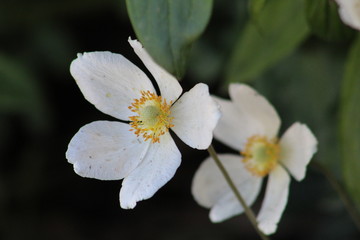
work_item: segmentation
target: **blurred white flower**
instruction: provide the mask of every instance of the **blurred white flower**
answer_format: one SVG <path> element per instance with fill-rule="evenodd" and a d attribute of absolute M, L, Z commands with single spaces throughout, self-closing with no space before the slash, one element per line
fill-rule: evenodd
<path fill-rule="evenodd" d="M 336 0 L 339 6 L 339 11 L 340 17 L 344 23 L 355 29 L 359 30 L 360 32 L 360 0 Z"/>
<path fill-rule="evenodd" d="M 214 132 L 215 138 L 238 151 L 242 155 L 228 154 L 219 154 L 219 157 L 247 203 L 251 205 L 259 193 L 263 178 L 269 175 L 264 200 L 257 218 L 259 228 L 266 234 L 274 233 L 287 202 L 290 179 L 288 172 L 299 182 L 305 177 L 306 167 L 313 155 L 317 150 L 317 140 L 305 124 L 294 123 L 278 141 L 277 136 L 280 125 L 280 118 L 271 104 L 251 88 L 243 84 L 231 84 L 229 88 L 231 101 L 215 98 L 220 105 L 223 114 Z M 243 209 L 212 159 L 207 158 L 201 165 L 195 174 L 192 185 L 192 192 L 195 199 L 202 207 L 210 208 L 210 219 L 214 222 L 220 222 L 243 212 Z"/>
<path fill-rule="evenodd" d="M 158 96 L 152 83 L 144 72 L 121 55 L 108 52 L 93 52 L 81 54 L 71 64 L 70 71 L 86 99 L 102 112 L 129 123 L 114 121 L 96 121 L 82 127 L 71 140 L 65 157 L 74 165 L 75 172 L 81 176 L 103 180 L 116 180 L 123 179 L 120 195 L 120 204 L 122 208 L 134 208 L 137 202 L 152 197 L 156 191 L 172 178 L 181 162 L 181 155 L 169 132 L 169 127 L 190 147 L 198 149 L 206 149 L 211 143 L 214 129 L 220 116 L 219 107 L 209 94 L 207 84 L 198 84 L 179 98 L 182 92 L 182 88 L 176 79 L 155 63 L 138 41 L 129 39 L 129 43 L 156 80 L 162 96 Z"/>

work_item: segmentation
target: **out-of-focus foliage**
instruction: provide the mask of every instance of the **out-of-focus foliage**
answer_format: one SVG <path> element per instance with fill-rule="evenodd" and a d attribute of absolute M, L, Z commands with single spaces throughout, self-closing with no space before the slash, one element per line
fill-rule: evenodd
<path fill-rule="evenodd" d="M 282 130 L 284 130 L 294 122 L 299 121 L 308 125 L 318 139 L 318 151 L 315 155 L 314 160 L 320 162 L 333 171 L 334 175 L 341 176 L 340 170 L 339 153 L 337 137 L 337 116 L 336 107 L 343 68 L 342 64 L 345 56 L 339 51 L 330 47 L 317 43 L 303 46 L 290 56 L 281 61 L 278 65 L 266 72 L 253 83 L 270 98 L 278 109 L 283 122 Z"/>
<path fill-rule="evenodd" d="M 354 201 L 359 205 L 360 174 L 359 159 L 359 113 L 360 40 L 356 40 L 347 57 L 355 32 L 339 21 L 336 5 L 333 0 L 230 0 L 218 1 L 200 0 L 126 0 L 2 0 L 0 4 L 0 216 L 0 239 L 7 239 L 139 239 L 149 238 L 164 239 L 254 239 L 254 233 L 244 216 L 215 225 L 208 220 L 208 211 L 196 205 L 189 192 L 192 176 L 199 164 L 208 155 L 203 151 L 194 151 L 180 143 L 183 158 L 182 165 L 172 180 L 154 197 L 130 211 L 121 210 L 118 203 L 118 192 L 121 182 L 103 182 L 81 178 L 75 174 L 71 165 L 65 160 L 65 152 L 70 139 L 80 127 L 89 122 L 107 118 L 84 99 L 69 71 L 69 65 L 78 52 L 107 50 L 121 54 L 133 61 L 138 61 L 127 41 L 128 36 L 135 37 L 129 17 L 132 19 L 137 37 L 159 63 L 179 76 L 187 71 L 181 83 L 185 90 L 200 82 L 208 82 L 212 94 L 225 96 L 221 90 L 226 89 L 230 81 L 248 81 L 276 107 L 282 120 L 281 133 L 295 121 L 300 121 L 308 125 L 319 140 L 319 150 L 314 159 L 332 171 L 345 184 Z M 300 183 L 292 182 L 289 203 L 274 239 L 359 239 L 359 235 L 338 198 L 323 177 L 310 167 L 305 180 Z M 229 150 L 215 142 L 218 151 L 224 152 Z M 156 3 L 162 4 L 157 10 Z M 307 219 L 317 219 L 313 223 Z M 163 219 L 172 219 L 165 223 Z M 186 64 L 189 55 L 190 63 Z"/>
<path fill-rule="evenodd" d="M 189 79 L 194 81 L 194 83 L 203 82 L 212 86 L 214 85 L 225 88 L 224 79 L 224 72 L 228 62 L 229 62 L 229 56 L 233 51 L 234 44 L 242 31 L 248 20 L 248 5 L 247 1 L 234 1 L 230 6 L 220 1 L 215 1 L 210 21 L 202 37 L 197 41 L 195 43 L 190 55 L 190 61 L 188 65 L 188 76 L 192 76 Z"/>
<path fill-rule="evenodd" d="M 260 75 L 265 70 L 289 54 L 304 40 L 308 33 L 308 29 L 305 18 L 304 8 L 304 4 L 303 0 L 278 0 L 276 1 L 267 1 L 253 13 L 256 14 L 251 18 L 241 34 L 234 48 L 233 53 L 228 63 L 226 77 L 226 82 L 240 82 L 249 81 Z"/>
<path fill-rule="evenodd" d="M 267 0 L 249 0 L 248 9 L 249 12 L 253 19 L 256 19 L 256 17 L 260 16 L 262 10 L 265 5 Z"/>
<path fill-rule="evenodd" d="M 26 124 L 31 127 L 35 127 L 38 131 L 46 125 L 47 118 L 45 116 L 45 107 L 41 92 L 37 83 L 31 73 L 15 61 L 9 59 L 9 58 L 0 55 L 0 110 L 1 114 L 17 114 L 26 119 Z"/>
<path fill-rule="evenodd" d="M 322 38 L 326 40 L 330 40 L 334 41 L 339 40 L 350 37 L 353 33 L 350 28 L 344 25 L 340 19 L 338 11 L 338 7 L 335 1 L 323 0 L 306 0 L 306 14 L 309 25 L 313 33 Z"/>
<path fill-rule="evenodd" d="M 177 77 L 179 79 L 184 75 L 186 68 L 186 64 L 190 49 L 192 44 L 204 30 L 209 20 L 211 14 L 213 2 L 212 0 L 151 0 L 147 1 L 139 0 L 126 0 L 129 15 L 133 26 L 137 36 L 152 57 L 162 66 Z"/>
<path fill-rule="evenodd" d="M 359 34 L 350 51 L 346 64 L 345 75 L 342 84 L 341 102 L 340 121 L 341 151 L 342 157 L 343 174 L 346 186 L 358 208 L 360 211 L 360 36 Z"/>

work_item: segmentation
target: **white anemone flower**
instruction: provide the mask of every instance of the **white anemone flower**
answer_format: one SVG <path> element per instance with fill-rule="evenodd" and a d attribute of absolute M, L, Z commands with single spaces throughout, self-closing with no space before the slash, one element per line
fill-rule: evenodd
<path fill-rule="evenodd" d="M 192 148 L 205 149 L 211 144 L 214 129 L 220 116 L 219 106 L 209 95 L 208 86 L 204 84 L 198 84 L 179 98 L 182 92 L 182 88 L 176 79 L 155 63 L 139 42 L 129 38 L 129 43 L 157 82 L 161 95 L 158 96 L 152 83 L 145 73 L 121 55 L 108 52 L 93 52 L 81 54 L 71 63 L 70 71 L 85 98 L 99 110 L 108 115 L 127 122 L 113 121 L 96 121 L 82 127 L 70 141 L 66 154 L 69 163 L 73 164 L 75 171 L 79 176 L 104 180 L 118 180 L 123 179 L 119 198 L 121 207 L 127 209 L 135 207 L 137 202 L 152 197 L 156 191 L 173 177 L 181 161 L 181 155 L 169 132 L 170 127 L 180 139 Z"/>
<path fill-rule="evenodd" d="M 269 175 L 267 183 L 264 200 L 257 218 L 259 228 L 266 234 L 271 234 L 275 232 L 279 221 L 287 202 L 290 179 L 289 173 L 299 182 L 305 177 L 306 167 L 313 155 L 317 150 L 317 140 L 306 125 L 299 123 L 294 123 L 284 134 L 281 139 L 277 138 L 280 125 L 280 118 L 271 104 L 262 96 L 245 84 L 231 84 L 229 88 L 230 97 L 232 101 L 216 98 L 222 110 L 222 116 L 214 132 L 214 137 L 237 151 L 241 154 L 219 154 L 220 159 L 248 205 L 252 204 L 258 195 L 264 178 Z M 192 184 L 192 193 L 196 201 L 203 207 L 211 208 L 209 216 L 212 222 L 220 222 L 243 212 L 243 209 L 212 159 L 207 158 L 200 166 L 195 174 Z"/>
<path fill-rule="evenodd" d="M 360 30 L 360 0 L 336 0 L 339 6 L 339 12 L 341 20 L 346 24 L 355 29 Z"/>

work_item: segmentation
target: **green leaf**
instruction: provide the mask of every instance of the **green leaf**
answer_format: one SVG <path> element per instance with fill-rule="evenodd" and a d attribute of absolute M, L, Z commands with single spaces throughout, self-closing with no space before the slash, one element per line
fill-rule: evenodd
<path fill-rule="evenodd" d="M 304 14 L 304 4 L 303 0 L 277 0 L 275 1 L 266 1 L 259 11 L 258 16 L 255 17 L 256 21 L 250 20 L 240 36 L 229 62 L 226 76 L 227 82 L 240 82 L 249 81 L 260 75 L 265 70 L 280 60 L 288 55 L 304 40 L 308 33 L 308 30 Z"/>
<path fill-rule="evenodd" d="M 260 15 L 262 10 L 265 5 L 267 0 L 249 0 L 248 4 L 248 8 L 251 16 L 254 20 L 255 19 Z"/>
<path fill-rule="evenodd" d="M 350 50 L 350 53 L 346 65 L 342 88 L 340 118 L 341 116 L 340 127 L 340 134 L 343 174 L 346 187 L 357 206 L 360 210 L 360 66 L 360 34 Z"/>
<path fill-rule="evenodd" d="M 311 29 L 311 31 L 319 37 L 328 40 L 336 41 L 337 40 L 346 39 L 353 35 L 354 31 L 353 31 L 348 27 L 343 24 L 339 16 L 338 7 L 335 1 L 323 0 L 306 0 L 306 10 L 307 20 Z"/>
<path fill-rule="evenodd" d="M 127 0 L 127 9 L 135 32 L 140 41 L 154 59 L 158 63 L 179 79 L 184 75 L 186 68 L 186 64 L 189 52 L 192 44 L 200 35 L 204 30 L 210 18 L 213 2 L 213 0 L 150 0 L 146 1 L 142 0 Z"/>

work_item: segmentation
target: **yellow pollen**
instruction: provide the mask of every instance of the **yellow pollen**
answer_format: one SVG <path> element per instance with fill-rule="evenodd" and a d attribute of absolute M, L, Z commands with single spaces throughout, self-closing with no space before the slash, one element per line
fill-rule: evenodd
<path fill-rule="evenodd" d="M 169 131 L 169 128 L 175 125 L 171 124 L 173 117 L 170 117 L 170 108 L 172 104 L 172 100 L 169 104 L 162 97 L 148 91 L 141 91 L 141 97 L 138 99 L 134 99 L 133 103 L 128 107 L 131 111 L 137 114 L 137 115 L 129 117 L 131 127 L 130 131 L 134 131 L 137 136 L 142 136 L 146 141 L 150 139 L 152 143 L 160 142 L 160 136 L 164 134 Z"/>
<path fill-rule="evenodd" d="M 279 157 L 280 149 L 276 139 L 272 140 L 268 140 L 268 138 L 264 136 L 258 136 L 256 135 L 249 138 L 248 139 L 244 149 L 241 153 L 243 156 L 243 161 L 247 169 L 253 174 L 260 177 L 266 176 L 277 164 Z"/>

